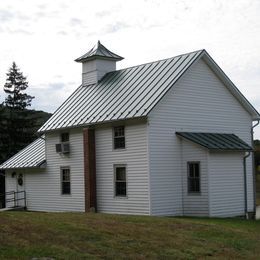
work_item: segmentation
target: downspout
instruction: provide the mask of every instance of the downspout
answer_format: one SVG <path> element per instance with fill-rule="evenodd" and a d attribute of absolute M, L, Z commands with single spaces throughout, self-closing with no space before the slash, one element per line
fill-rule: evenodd
<path fill-rule="evenodd" d="M 244 172 L 244 198 L 245 204 L 244 206 L 245 218 L 248 219 L 248 213 L 247 208 L 248 210 L 247 195 L 247 178 L 246 163 L 246 159 L 250 156 L 250 152 L 249 152 L 244 156 L 243 160 Z"/>
<path fill-rule="evenodd" d="M 255 165 L 255 161 L 254 152 L 252 154 L 252 166 L 253 182 L 253 199 L 254 211 L 254 215 L 256 212 L 256 180 Z M 251 139 L 253 151 L 254 151 L 254 142 L 253 134 L 254 134 L 253 130 L 258 124 L 259 126 L 260 120 L 258 120 L 256 124 L 251 127 Z"/>

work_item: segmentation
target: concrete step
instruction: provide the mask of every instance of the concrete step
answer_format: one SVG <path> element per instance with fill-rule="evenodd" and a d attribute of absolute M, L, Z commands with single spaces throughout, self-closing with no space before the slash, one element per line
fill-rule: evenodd
<path fill-rule="evenodd" d="M 256 209 L 256 218 L 257 220 L 260 219 L 260 206 L 257 206 Z"/>
<path fill-rule="evenodd" d="M 0 209 L 0 212 L 9 211 L 23 211 L 27 209 L 23 206 L 17 206 L 15 207 L 9 207 Z"/>

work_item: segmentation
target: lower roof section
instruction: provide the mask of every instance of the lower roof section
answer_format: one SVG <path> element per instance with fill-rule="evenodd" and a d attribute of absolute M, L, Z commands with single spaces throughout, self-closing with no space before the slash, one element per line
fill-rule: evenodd
<path fill-rule="evenodd" d="M 176 132 L 176 135 L 184 138 L 190 141 L 200 145 L 210 150 L 214 150 L 233 151 L 249 151 L 253 150 L 252 147 L 242 140 L 237 136 L 235 134 L 215 133 L 208 133 L 188 132 Z"/>
<path fill-rule="evenodd" d="M 9 169 L 28 168 L 37 168 L 43 166 L 46 160 L 45 155 L 45 143 L 44 136 L 41 137 L 37 139 L 22 150 L 0 165 L 0 169 Z"/>

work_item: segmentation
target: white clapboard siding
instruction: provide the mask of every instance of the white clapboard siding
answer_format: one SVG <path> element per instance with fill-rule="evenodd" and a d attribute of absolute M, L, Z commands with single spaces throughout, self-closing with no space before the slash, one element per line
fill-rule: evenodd
<path fill-rule="evenodd" d="M 91 60 L 93 61 L 89 61 L 82 64 L 82 81 L 83 85 L 97 84 L 96 83 L 108 72 L 117 70 L 116 69 L 116 63 L 115 61 L 105 60 Z"/>
<path fill-rule="evenodd" d="M 237 216 L 244 215 L 244 207 L 245 203 L 244 198 L 244 183 L 243 160 L 243 153 L 225 153 L 210 153 L 210 165 L 209 169 L 210 175 L 210 186 L 209 188 L 211 193 L 210 196 L 210 216 L 215 217 L 222 217 Z"/>
<path fill-rule="evenodd" d="M 181 167 L 180 142 L 175 134 L 176 131 L 205 132 L 234 133 L 249 144 L 251 144 L 251 137 L 250 133 L 251 123 L 251 118 L 248 113 L 222 83 L 206 64 L 203 60 L 198 60 L 180 80 L 164 97 L 156 106 L 149 115 L 149 146 L 151 193 L 151 210 L 153 215 L 182 215 Z M 252 161 L 249 157 L 247 161 L 249 210 L 253 210 L 253 200 Z"/>
<path fill-rule="evenodd" d="M 205 149 L 188 141 L 182 140 L 182 163 L 183 197 L 183 215 L 188 216 L 209 216 L 209 198 L 208 191 L 209 193 L 208 184 L 208 153 L 207 149 Z M 200 163 L 200 194 L 188 194 L 188 172 L 187 163 L 192 161 L 195 162 L 195 161 Z"/>
<path fill-rule="evenodd" d="M 12 177 L 12 172 L 13 174 L 14 170 L 8 170 L 6 171 L 5 180 L 5 191 L 7 192 L 11 192 L 15 191 L 16 192 L 18 188 L 17 180 L 16 176 Z M 14 202 L 9 201 L 11 202 L 6 202 L 6 207 L 12 207 L 14 206 Z M 6 196 L 6 200 L 12 199 L 13 198 L 13 194 L 11 194 Z"/>
<path fill-rule="evenodd" d="M 83 140 L 82 129 L 77 129 L 75 130 L 70 130 L 70 151 L 69 155 L 61 155 L 56 152 L 55 144 L 60 142 L 59 132 L 46 134 L 46 151 L 47 165 L 46 169 L 25 169 L 17 171 L 24 174 L 24 189 L 26 190 L 28 210 L 37 211 L 48 211 L 52 212 L 65 211 L 85 211 L 84 204 L 85 199 L 84 190 L 84 181 L 83 158 Z M 71 195 L 61 195 L 61 184 L 60 167 L 69 165 L 71 174 Z M 7 184 L 6 191 L 12 189 L 11 183 L 9 186 L 9 174 L 7 177 Z"/>
<path fill-rule="evenodd" d="M 149 196 L 148 173 L 147 150 L 147 128 L 145 123 L 141 124 L 128 125 L 125 127 L 126 149 L 120 150 L 113 150 L 113 131 L 112 127 L 100 128 L 96 129 L 96 170 L 97 192 L 97 206 L 98 212 L 129 214 L 136 214 L 149 215 Z M 114 164 L 125 164 L 127 172 L 127 198 L 118 198 L 114 196 Z"/>

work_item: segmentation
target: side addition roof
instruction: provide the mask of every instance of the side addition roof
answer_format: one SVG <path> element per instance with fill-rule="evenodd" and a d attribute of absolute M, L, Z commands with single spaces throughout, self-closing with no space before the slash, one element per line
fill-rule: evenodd
<path fill-rule="evenodd" d="M 75 60 L 77 62 L 84 62 L 88 60 L 91 60 L 98 57 L 105 59 L 113 60 L 118 61 L 124 59 L 124 58 L 114 53 L 109 50 L 103 45 L 102 45 L 99 40 L 98 43 L 89 51 L 85 54 Z"/>
<path fill-rule="evenodd" d="M 28 168 L 36 168 L 42 166 L 46 160 L 45 155 L 45 141 L 42 136 L 33 142 L 22 150 L 6 161 L 2 164 L 0 165 L 0 169 L 9 169 Z"/>
<path fill-rule="evenodd" d="M 180 136 L 190 141 L 200 145 L 210 150 L 234 151 L 250 151 L 253 149 L 249 145 L 234 134 L 212 133 L 205 133 L 183 132 L 176 132 L 176 135 Z"/>
<path fill-rule="evenodd" d="M 63 103 L 53 115 L 38 131 L 41 132 L 63 128 L 100 123 L 110 121 L 142 117 L 146 116 L 163 96 L 194 62 L 203 54 L 203 50 L 190 53 L 163 60 L 132 67 L 108 73 L 95 85 L 81 86 Z"/>

